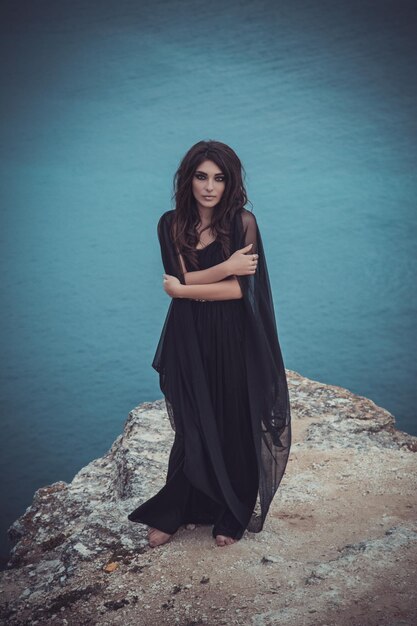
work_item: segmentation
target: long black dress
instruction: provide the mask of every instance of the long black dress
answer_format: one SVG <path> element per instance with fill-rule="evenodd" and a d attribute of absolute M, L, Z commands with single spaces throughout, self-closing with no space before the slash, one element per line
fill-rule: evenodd
<path fill-rule="evenodd" d="M 247 508 L 246 524 L 238 522 L 225 503 L 217 502 L 193 486 L 183 472 L 184 456 L 183 436 L 177 432 L 170 455 L 166 485 L 160 492 L 137 508 L 129 517 L 130 521 L 142 522 L 172 535 L 182 524 L 191 523 L 214 524 L 212 535 L 221 534 L 238 538 L 242 536 L 255 505 L 258 487 L 257 463 L 251 427 L 244 352 L 244 331 L 245 311 L 243 299 L 211 301 L 192 300 L 192 311 L 211 399 L 213 405 L 221 451 L 232 485 L 237 496 Z M 223 261 L 217 240 L 198 251 L 199 269 L 205 269 Z"/>
<path fill-rule="evenodd" d="M 255 244 L 251 251 L 259 253 L 258 268 L 255 276 L 237 276 L 244 298 L 235 300 L 201 301 L 183 298 L 172 298 L 152 365 L 160 373 L 160 383 L 175 436 L 169 459 L 166 483 L 160 491 L 128 515 L 130 521 L 143 523 L 171 534 L 182 524 L 191 523 L 213 524 L 212 535 L 223 534 L 239 539 L 246 529 L 257 533 L 261 530 L 271 501 L 284 472 L 289 453 L 291 437 L 289 397 L 284 367 L 278 340 L 269 281 L 260 233 L 253 215 L 245 210 L 236 215 L 231 227 L 230 254 L 250 242 Z M 158 232 L 165 272 L 185 282 L 172 241 L 170 228 L 173 211 L 167 211 L 158 222 Z M 205 269 L 224 260 L 221 243 L 217 240 L 198 251 L 199 269 Z"/>

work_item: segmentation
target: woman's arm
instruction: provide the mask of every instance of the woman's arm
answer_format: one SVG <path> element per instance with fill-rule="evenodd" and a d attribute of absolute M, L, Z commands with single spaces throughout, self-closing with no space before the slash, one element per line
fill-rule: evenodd
<path fill-rule="evenodd" d="M 232 278 L 238 275 L 245 275 L 249 273 L 254 273 L 256 269 L 258 255 L 252 252 L 253 245 L 251 241 L 250 243 L 238 250 L 227 259 L 222 262 L 203 270 L 196 270 L 187 272 L 183 258 L 181 254 L 179 254 L 185 285 L 197 285 L 212 284 L 228 278 Z"/>
<path fill-rule="evenodd" d="M 178 285 L 177 297 L 184 298 L 202 300 L 224 300 L 239 299 L 243 297 L 238 280 L 233 276 L 230 277 L 217 282 L 208 284 Z"/>
<path fill-rule="evenodd" d="M 171 297 L 201 300 L 218 300 L 241 299 L 243 295 L 237 275 L 255 274 L 257 263 L 257 254 L 247 254 L 254 244 L 250 243 L 235 252 L 226 260 L 216 265 L 206 269 L 187 272 L 181 253 L 179 257 L 185 284 L 181 283 L 178 278 L 164 274 L 164 289 Z"/>
<path fill-rule="evenodd" d="M 214 283 L 221 281 L 226 278 L 231 274 L 228 261 L 227 260 L 203 270 L 199 270 L 187 272 L 184 273 L 184 278 L 186 285 L 198 285 Z"/>
<path fill-rule="evenodd" d="M 206 284 L 201 284 L 187 285 L 179 284 L 177 285 L 175 297 L 200 300 L 229 300 L 242 298 L 243 296 L 239 283 L 235 276 L 230 277 L 214 283 Z"/>

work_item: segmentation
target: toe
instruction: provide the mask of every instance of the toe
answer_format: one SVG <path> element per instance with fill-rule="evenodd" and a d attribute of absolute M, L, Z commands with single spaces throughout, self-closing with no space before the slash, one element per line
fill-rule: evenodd
<path fill-rule="evenodd" d="M 219 535 L 216 536 L 216 541 L 217 545 L 221 546 L 230 545 L 234 543 L 235 543 L 236 540 L 233 538 L 229 536 Z"/>
<path fill-rule="evenodd" d="M 172 535 L 156 529 L 154 529 L 154 531 L 150 537 L 149 535 L 149 545 L 152 547 L 156 547 L 160 545 L 162 545 L 166 543 L 171 539 Z"/>

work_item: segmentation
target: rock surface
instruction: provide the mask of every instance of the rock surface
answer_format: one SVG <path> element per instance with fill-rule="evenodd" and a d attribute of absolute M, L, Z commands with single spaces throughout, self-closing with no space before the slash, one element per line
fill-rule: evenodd
<path fill-rule="evenodd" d="M 106 455 L 80 470 L 71 483 L 58 482 L 37 490 L 27 512 L 8 529 L 13 546 L 7 570 L 1 573 L 1 623 L 10 625 L 59 624 L 79 626 L 84 624 L 152 626 L 173 625 L 330 626 L 396 626 L 417 624 L 417 517 L 417 438 L 395 429 L 393 416 L 369 400 L 339 387 L 322 384 L 288 371 L 292 410 L 293 441 L 287 469 L 261 534 L 245 533 L 241 540 L 230 546 L 216 547 L 209 525 L 190 530 L 181 528 L 168 544 L 152 549 L 146 543 L 146 526 L 129 522 L 126 515 L 163 486 L 173 435 L 163 400 L 142 404 L 130 412 L 123 431 Z"/>

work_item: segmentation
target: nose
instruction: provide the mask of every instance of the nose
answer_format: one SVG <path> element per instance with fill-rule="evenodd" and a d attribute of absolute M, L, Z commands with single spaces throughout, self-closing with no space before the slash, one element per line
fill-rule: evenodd
<path fill-rule="evenodd" d="M 213 182 L 209 180 L 207 180 L 206 187 L 207 191 L 211 191 L 213 188 Z"/>

